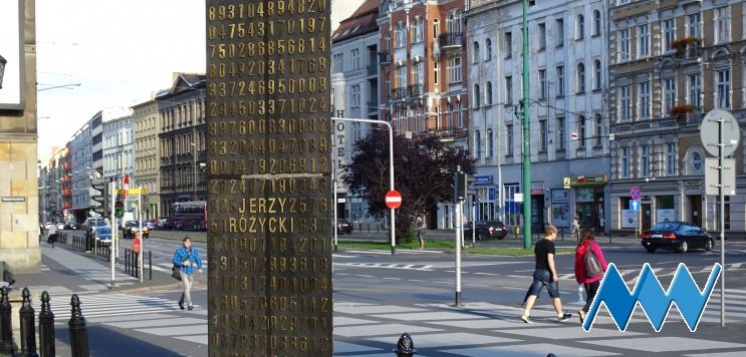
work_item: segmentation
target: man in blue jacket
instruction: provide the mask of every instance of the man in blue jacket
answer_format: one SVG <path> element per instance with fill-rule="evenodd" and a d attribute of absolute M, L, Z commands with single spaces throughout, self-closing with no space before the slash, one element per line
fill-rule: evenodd
<path fill-rule="evenodd" d="M 191 247 L 192 243 L 190 237 L 184 237 L 182 241 L 183 243 L 182 247 L 178 248 L 174 254 L 173 259 L 174 266 L 180 268 L 180 273 L 181 279 L 184 285 L 184 291 L 180 299 L 178 304 L 181 310 L 185 310 L 184 303 L 186 301 L 189 310 L 193 310 L 193 306 L 191 296 L 191 289 L 193 281 L 194 268 L 196 264 L 199 273 L 203 273 L 201 259 L 197 250 Z"/>

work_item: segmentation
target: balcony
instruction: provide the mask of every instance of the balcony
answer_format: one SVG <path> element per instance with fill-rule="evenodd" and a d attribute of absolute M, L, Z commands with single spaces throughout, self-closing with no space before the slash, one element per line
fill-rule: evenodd
<path fill-rule="evenodd" d="M 464 38 L 463 33 L 444 33 L 440 34 L 438 39 L 439 45 L 441 51 L 447 51 L 460 50 L 463 48 Z"/>
<path fill-rule="evenodd" d="M 424 85 L 422 84 L 415 84 L 417 85 L 412 85 L 408 86 L 407 91 L 408 89 L 408 96 L 413 97 L 418 97 L 424 94 Z"/>
<path fill-rule="evenodd" d="M 378 52 L 379 61 L 379 65 L 387 65 L 391 64 L 392 58 L 391 53 L 388 51 L 381 51 L 383 52 Z"/>
<path fill-rule="evenodd" d="M 367 66 L 367 76 L 370 77 L 377 77 L 378 75 L 378 66 L 377 64 L 375 65 L 371 65 Z"/>
<path fill-rule="evenodd" d="M 696 60 L 701 58 L 703 54 L 703 48 L 701 40 L 696 38 L 688 37 L 683 39 L 674 41 L 671 46 L 675 51 L 674 55 L 678 58 L 683 59 Z"/>
<path fill-rule="evenodd" d="M 401 100 L 406 98 L 407 94 L 407 88 L 405 87 L 399 87 L 397 88 L 393 88 L 391 94 L 391 99 L 394 100 Z"/>
<path fill-rule="evenodd" d="M 366 103 L 367 108 L 367 112 L 369 115 L 372 114 L 377 114 L 379 109 L 378 108 L 378 102 L 376 101 L 371 101 Z"/>

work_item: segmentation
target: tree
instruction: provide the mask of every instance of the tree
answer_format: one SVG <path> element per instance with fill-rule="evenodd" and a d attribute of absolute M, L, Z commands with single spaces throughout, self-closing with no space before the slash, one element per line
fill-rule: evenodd
<path fill-rule="evenodd" d="M 402 204 L 396 213 L 396 230 L 397 242 L 412 240 L 411 230 L 412 218 L 418 213 L 435 211 L 439 202 L 452 202 L 454 193 L 453 178 L 456 169 L 459 164 L 462 171 L 470 175 L 475 172 L 475 164 L 466 151 L 456 147 L 447 147 L 437 138 L 432 136 L 416 139 L 407 139 L 398 134 L 394 138 L 394 153 L 395 189 L 402 194 Z M 389 210 L 385 203 L 385 195 L 390 190 L 389 175 L 389 137 L 387 132 L 375 130 L 368 136 L 355 143 L 355 149 L 350 164 L 345 167 L 344 181 L 352 192 L 367 200 L 369 214 L 379 217 L 387 214 Z"/>

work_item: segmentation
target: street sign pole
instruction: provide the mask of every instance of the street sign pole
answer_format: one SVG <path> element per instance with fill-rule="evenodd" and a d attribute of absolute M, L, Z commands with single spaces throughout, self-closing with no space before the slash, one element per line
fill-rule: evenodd
<path fill-rule="evenodd" d="M 719 129 L 718 140 L 718 156 L 719 178 L 718 183 L 719 206 L 720 238 L 721 245 L 720 249 L 721 255 L 721 266 L 725 267 L 725 257 L 724 214 L 724 190 L 723 186 L 724 182 L 724 169 L 723 165 L 724 159 L 723 141 L 724 137 L 724 130 L 723 119 L 719 119 L 718 122 Z M 725 269 L 722 269 L 720 278 L 721 286 L 720 308 L 721 310 L 721 327 L 725 327 Z"/>
<path fill-rule="evenodd" d="M 111 240 L 109 244 L 109 250 L 111 270 L 111 287 L 112 289 L 116 287 L 115 278 L 115 253 L 114 249 L 117 236 L 117 231 L 115 228 L 115 205 L 117 193 L 116 182 L 112 181 L 109 184 L 109 192 L 111 193 L 110 206 L 110 211 L 111 219 L 110 217 L 111 233 Z"/>
<path fill-rule="evenodd" d="M 143 283 L 144 277 L 143 260 L 143 256 L 145 251 L 144 246 L 144 240 L 142 216 L 142 187 L 141 184 L 138 188 L 138 206 L 137 208 L 139 225 L 140 245 L 140 252 L 138 256 L 139 274 L 140 282 Z"/>

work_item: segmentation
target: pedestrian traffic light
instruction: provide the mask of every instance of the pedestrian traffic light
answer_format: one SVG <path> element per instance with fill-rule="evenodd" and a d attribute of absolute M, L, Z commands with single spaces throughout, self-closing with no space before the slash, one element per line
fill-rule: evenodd
<path fill-rule="evenodd" d="M 115 204 L 115 214 L 117 218 L 120 218 L 124 216 L 124 204 L 121 200 L 117 200 Z"/>

